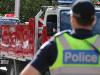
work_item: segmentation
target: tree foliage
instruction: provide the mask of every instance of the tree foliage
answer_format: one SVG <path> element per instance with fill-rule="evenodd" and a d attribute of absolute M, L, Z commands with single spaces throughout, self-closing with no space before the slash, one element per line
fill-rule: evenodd
<path fill-rule="evenodd" d="M 14 13 L 14 2 L 15 4 L 14 0 L 0 0 L 0 14 L 2 15 L 8 13 Z"/>
<path fill-rule="evenodd" d="M 91 0 L 91 1 L 94 5 L 96 2 L 100 2 L 100 0 Z"/>
<path fill-rule="evenodd" d="M 40 9 L 42 5 L 49 5 L 49 1 L 43 0 L 20 0 L 20 19 L 24 21 L 28 21 L 28 19 L 34 17 Z M 14 15 L 15 5 L 15 0 L 0 0 L 0 14 L 3 15 L 7 13 L 13 13 Z"/>
<path fill-rule="evenodd" d="M 21 5 L 20 14 L 20 18 L 25 21 L 26 21 L 30 18 L 34 17 L 41 8 L 42 5 L 49 5 L 49 2 L 45 0 L 23 0 L 25 1 L 21 0 Z"/>
<path fill-rule="evenodd" d="M 24 21 L 28 21 L 29 18 L 33 18 L 41 8 L 41 6 L 46 5 L 44 6 L 49 5 L 51 4 L 49 3 L 53 0 L 20 0 L 20 19 Z M 15 8 L 14 10 L 15 6 L 15 0 L 0 0 L 0 14 L 13 13 L 14 13 L 14 12 Z M 94 3 L 99 1 L 100 3 L 100 0 L 91 0 L 92 3 Z"/>

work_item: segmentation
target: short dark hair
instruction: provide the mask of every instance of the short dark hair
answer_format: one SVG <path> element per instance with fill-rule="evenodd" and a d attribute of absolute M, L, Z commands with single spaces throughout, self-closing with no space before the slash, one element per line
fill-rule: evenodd
<path fill-rule="evenodd" d="M 74 16 L 75 16 L 79 24 L 84 25 L 92 25 L 90 24 L 94 21 L 95 9 L 94 5 L 90 2 L 88 1 L 79 1 L 75 2 L 72 6 L 73 17 Z"/>

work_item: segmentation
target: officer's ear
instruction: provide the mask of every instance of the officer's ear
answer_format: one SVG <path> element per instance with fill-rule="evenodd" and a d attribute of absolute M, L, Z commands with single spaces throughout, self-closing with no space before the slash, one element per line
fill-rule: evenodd
<path fill-rule="evenodd" d="M 71 15 L 70 18 L 71 18 L 71 22 L 72 28 L 76 28 L 78 24 L 76 17 L 73 15 Z"/>
<path fill-rule="evenodd" d="M 96 23 L 96 19 L 97 20 L 96 16 L 94 16 L 94 19 L 92 23 L 93 27 Z"/>

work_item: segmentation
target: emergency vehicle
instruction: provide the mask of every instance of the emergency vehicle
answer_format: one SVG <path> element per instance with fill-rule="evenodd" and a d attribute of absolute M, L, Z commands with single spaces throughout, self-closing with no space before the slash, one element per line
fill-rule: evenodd
<path fill-rule="evenodd" d="M 45 42 L 52 36 L 57 32 L 67 29 L 69 31 L 71 31 L 70 18 L 70 7 L 74 0 L 59 0 L 58 3 L 59 5 L 54 4 L 54 6 L 42 6 L 41 9 L 34 18 L 30 18 L 29 20 L 29 24 L 27 25 L 23 24 L 11 25 L 1 25 L 0 28 L 1 32 L 0 43 L 0 66 L 6 66 L 7 70 L 7 75 L 19 75 L 20 71 L 24 68 L 29 61 L 32 60 L 32 59 L 40 46 Z M 94 33 L 98 33 L 100 30 L 99 24 L 100 16 L 100 8 L 96 8 L 97 20 L 96 26 L 94 28 Z M 64 1 L 66 1 L 66 5 L 65 3 Z"/>

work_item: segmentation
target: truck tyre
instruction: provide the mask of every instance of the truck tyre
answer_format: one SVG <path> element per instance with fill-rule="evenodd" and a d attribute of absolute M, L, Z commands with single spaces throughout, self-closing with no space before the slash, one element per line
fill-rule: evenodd
<path fill-rule="evenodd" d="M 28 63 L 20 61 L 16 60 L 15 59 L 15 64 L 13 60 L 10 61 L 9 62 L 9 63 L 7 67 L 7 74 L 5 75 L 19 75 L 19 74 L 26 65 Z M 16 65 L 16 70 L 15 68 Z"/>
<path fill-rule="evenodd" d="M 12 60 L 9 60 L 9 64 L 7 66 L 7 74 L 5 75 L 14 75 L 14 64 Z"/>

